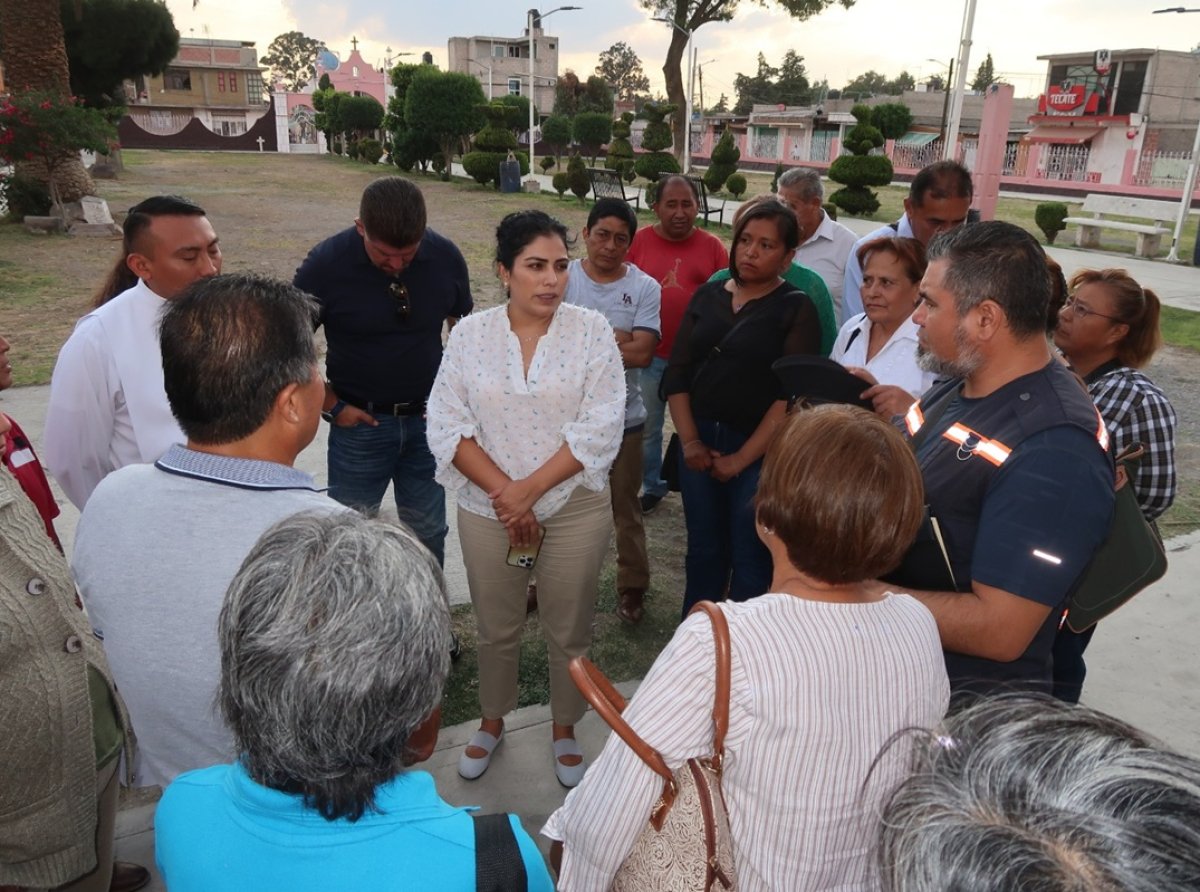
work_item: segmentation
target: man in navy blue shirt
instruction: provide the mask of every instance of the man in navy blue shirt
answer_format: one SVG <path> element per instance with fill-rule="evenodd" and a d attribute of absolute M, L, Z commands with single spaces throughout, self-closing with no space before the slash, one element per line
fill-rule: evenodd
<path fill-rule="evenodd" d="M 393 483 L 398 514 L 442 563 L 446 526 L 444 489 L 433 480 L 435 463 L 426 441 L 424 413 L 426 400 L 441 361 L 443 324 L 468 315 L 473 307 L 466 264 L 458 247 L 426 226 L 426 210 L 421 192 L 412 182 L 398 176 L 374 180 L 363 192 L 355 224 L 315 246 L 296 273 L 294 284 L 317 298 L 327 341 L 325 419 L 329 422 L 328 461 L 330 495 L 341 503 L 371 512 L 378 509 L 389 482 Z"/>
<path fill-rule="evenodd" d="M 1108 531 L 1114 499 L 1113 472 L 1104 424 L 1079 381 L 1051 355 L 1043 330 L 1050 288 L 1043 250 L 1027 232 L 1008 223 L 990 222 L 957 228 L 932 240 L 915 321 L 920 328 L 919 353 L 924 367 L 951 379 L 933 386 L 909 411 L 905 420 L 922 472 L 927 504 L 940 529 L 951 576 L 941 583 L 898 578 L 896 590 L 909 591 L 930 609 L 938 623 L 953 692 L 989 693 L 1012 689 L 1048 689 L 1051 676 L 1051 649 L 1063 602 Z"/>

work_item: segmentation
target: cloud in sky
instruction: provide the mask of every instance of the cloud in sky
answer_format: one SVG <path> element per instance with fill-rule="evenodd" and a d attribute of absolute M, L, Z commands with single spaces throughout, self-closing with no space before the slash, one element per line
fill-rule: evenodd
<path fill-rule="evenodd" d="M 849 10 L 836 6 L 802 23 L 777 10 L 743 2 L 732 22 L 704 25 L 694 36 L 700 62 L 715 60 L 704 67 L 705 99 L 713 102 L 721 91 L 732 99 L 735 73 L 753 73 L 760 50 L 775 65 L 790 48 L 803 56 L 811 79 L 827 77 L 834 88 L 870 68 L 893 77 L 902 70 L 925 77 L 941 71 L 958 50 L 963 5 L 943 0 L 860 0 Z M 256 0 L 202 0 L 193 11 L 191 0 L 167 0 L 183 36 L 256 40 L 262 53 L 275 35 L 295 28 L 322 40 L 345 59 L 353 36 L 368 62 L 382 61 L 387 46 L 398 52 L 431 52 L 439 66 L 446 64 L 446 42 L 450 36 L 519 36 L 532 2 L 499 4 L 491 0 L 457 0 L 453 3 L 381 3 L 377 0 Z M 1041 92 L 1046 65 L 1035 57 L 1051 53 L 1144 47 L 1190 50 L 1200 32 L 1200 16 L 1153 15 L 1128 0 L 1007 0 L 979 0 L 968 69 L 969 78 L 989 51 L 999 74 L 1016 85 L 1018 96 Z M 663 90 L 661 66 L 669 42 L 670 26 L 652 22 L 636 0 L 573 0 L 583 10 L 559 12 L 545 20 L 545 30 L 560 39 L 560 66 L 584 75 L 593 72 L 599 52 L 623 39 L 639 54 L 654 89 Z"/>

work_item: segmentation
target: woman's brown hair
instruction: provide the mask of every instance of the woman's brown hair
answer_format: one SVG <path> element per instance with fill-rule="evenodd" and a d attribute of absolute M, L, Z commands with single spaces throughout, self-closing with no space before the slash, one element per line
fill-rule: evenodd
<path fill-rule="evenodd" d="M 895 568 L 913 541 L 923 517 L 923 488 L 920 472 L 912 453 L 898 429 L 869 411 L 848 405 L 824 405 L 792 413 L 780 426 L 766 455 L 755 501 L 758 522 L 770 530 L 785 544 L 789 559 L 799 571 L 827 584 L 844 584 L 876 578 Z"/>
<path fill-rule="evenodd" d="M 1160 302 L 1155 293 L 1140 286 L 1124 269 L 1108 268 L 1100 270 L 1085 269 L 1077 271 L 1070 280 L 1069 287 L 1072 294 L 1082 285 L 1095 284 L 1104 286 L 1113 301 L 1115 322 L 1128 326 L 1128 333 L 1117 345 L 1117 358 L 1123 365 L 1139 369 L 1148 363 L 1162 343 L 1160 327 Z"/>
<path fill-rule="evenodd" d="M 925 247 L 917 239 L 895 236 L 888 236 L 875 239 L 865 243 L 858 248 L 856 254 L 861 269 L 865 269 L 868 258 L 873 254 L 881 251 L 892 254 L 904 267 L 911 282 L 919 283 L 923 277 L 927 266 Z"/>

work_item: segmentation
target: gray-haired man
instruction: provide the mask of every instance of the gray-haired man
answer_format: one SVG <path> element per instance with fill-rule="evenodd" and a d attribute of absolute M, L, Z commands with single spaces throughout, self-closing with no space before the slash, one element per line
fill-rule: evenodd
<path fill-rule="evenodd" d="M 858 238 L 854 232 L 831 218 L 823 209 L 824 189 L 819 170 L 797 167 L 785 171 L 778 179 L 778 197 L 796 213 L 800 227 L 800 245 L 795 254 L 794 262 L 809 268 L 818 274 L 826 284 L 833 300 L 836 319 L 839 325 L 844 322 L 843 283 L 848 255 Z"/>

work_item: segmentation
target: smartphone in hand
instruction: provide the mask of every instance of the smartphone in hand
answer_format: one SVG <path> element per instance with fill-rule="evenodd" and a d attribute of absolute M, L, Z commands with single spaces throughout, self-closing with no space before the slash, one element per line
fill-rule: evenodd
<path fill-rule="evenodd" d="M 522 546 L 510 546 L 505 562 L 510 566 L 531 569 L 535 566 L 545 534 L 545 527 L 539 527 L 538 537 L 536 542 L 530 545 Z"/>

